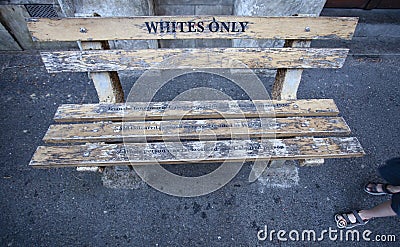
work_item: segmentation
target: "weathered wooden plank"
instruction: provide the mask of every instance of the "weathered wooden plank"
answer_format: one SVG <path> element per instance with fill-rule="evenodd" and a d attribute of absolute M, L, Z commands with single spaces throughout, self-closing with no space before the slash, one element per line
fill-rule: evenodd
<path fill-rule="evenodd" d="M 55 121 L 60 122 L 75 122 L 98 121 L 119 121 L 154 120 L 193 119 L 232 118 L 255 117 L 283 117 L 306 116 L 335 116 L 339 114 L 339 110 L 332 99 L 313 99 L 303 100 L 281 100 L 277 101 L 265 100 L 233 100 L 229 101 L 225 100 L 209 101 L 182 101 L 160 102 L 129 102 L 125 104 L 66 104 L 59 107 L 54 117 Z"/>
<path fill-rule="evenodd" d="M 320 138 L 301 137 L 297 138 L 279 139 L 246 140 L 204 141 L 184 142 L 109 144 L 95 143 L 82 145 L 64 146 L 54 146 L 50 147 L 42 146 L 38 147 L 30 163 L 31 167 L 42 168 L 76 166 L 105 166 L 128 165 L 169 164 L 194 163 L 230 162 L 262 160 L 320 158 L 339 158 L 358 157 L 362 156 L 364 152 L 358 140 L 354 137 L 340 137 Z"/>
<path fill-rule="evenodd" d="M 210 48 L 204 49 L 189 48 L 185 49 L 156 49 L 83 51 L 40 52 L 48 73 L 66 72 L 118 71 L 154 68 L 159 69 L 168 69 L 203 68 L 244 68 L 244 64 L 251 68 L 341 68 L 348 53 L 348 49 L 336 48 L 338 49 L 316 48 Z"/>
<path fill-rule="evenodd" d="M 219 39 L 223 38 L 230 39 L 351 39 L 354 33 L 359 18 L 349 17 L 273 17 L 227 16 L 144 16 L 140 17 L 88 18 L 72 18 L 56 19 L 32 18 L 27 20 L 29 29 L 35 40 L 42 41 L 75 41 L 80 40 L 84 41 L 101 40 L 120 40 L 139 39 L 143 40 L 160 39 Z M 158 26 L 155 33 L 151 25 Z M 161 30 L 160 21 L 165 27 Z M 166 27 L 168 21 L 170 26 Z"/>
<path fill-rule="evenodd" d="M 203 140 L 257 138 L 269 138 L 303 136 L 337 136 L 350 134 L 350 129 L 342 117 L 329 117 L 299 118 L 280 118 L 274 119 L 270 118 L 240 119 L 184 120 L 155 121 L 137 122 L 102 122 L 79 124 L 59 124 L 50 126 L 43 140 L 48 143 L 101 142 L 123 142 L 169 141 L 184 140 Z"/>

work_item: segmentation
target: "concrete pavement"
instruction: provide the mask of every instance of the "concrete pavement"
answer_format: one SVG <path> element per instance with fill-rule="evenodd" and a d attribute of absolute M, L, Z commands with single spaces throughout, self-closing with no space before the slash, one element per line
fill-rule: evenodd
<path fill-rule="evenodd" d="M 193 198 L 172 197 L 145 186 L 136 190 L 107 188 L 102 185 L 101 176 L 95 173 L 82 173 L 72 169 L 36 170 L 28 167 L 29 160 L 45 133 L 58 105 L 64 103 L 85 103 L 96 102 L 95 89 L 85 74 L 64 73 L 52 75 L 47 73 L 43 67 L 38 53 L 14 52 L 0 52 L 1 149 L 0 154 L 0 246 L 180 246 L 184 245 L 205 246 L 265 246 L 271 244 L 289 246 L 314 244 L 310 242 L 283 243 L 277 240 L 258 241 L 256 233 L 267 225 L 269 230 L 314 230 L 318 232 L 336 228 L 332 216 L 337 212 L 370 207 L 384 201 L 387 197 L 373 197 L 362 192 L 362 187 L 367 181 L 379 179 L 375 169 L 388 158 L 400 155 L 400 127 L 399 123 L 400 107 L 400 10 L 325 10 L 322 15 L 351 16 L 362 16 L 355 37 L 352 42 L 334 43 L 339 47 L 351 47 L 351 54 L 341 70 L 306 70 L 299 91 L 299 98 L 333 98 L 352 131 L 352 135 L 358 137 L 366 152 L 364 158 L 329 160 L 320 167 L 300 168 L 298 185 L 290 188 L 271 188 L 260 181 L 250 184 L 246 181 L 252 164 L 247 163 L 233 180 L 220 190 L 205 196 Z M 378 234 L 395 234 L 399 242 L 399 218 L 373 219 L 367 226 L 356 229 L 373 231 L 371 236 Z M 168 168 L 184 174 L 203 174 L 217 166 L 198 165 L 185 168 Z M 187 86 L 183 80 L 168 88 L 158 96 L 161 101 L 176 95 Z M 199 83 L 220 88 L 223 82 L 205 75 L 197 79 Z M 368 243 L 360 241 L 344 243 L 348 246 L 398 246 L 398 243 Z M 122 77 L 124 89 L 128 90 L 137 78 L 138 74 Z M 240 92 L 226 84 L 221 90 L 240 99 Z M 266 74 L 258 74 L 269 91 L 273 82 Z M 324 239 L 320 246 L 340 246 L 343 242 Z"/>

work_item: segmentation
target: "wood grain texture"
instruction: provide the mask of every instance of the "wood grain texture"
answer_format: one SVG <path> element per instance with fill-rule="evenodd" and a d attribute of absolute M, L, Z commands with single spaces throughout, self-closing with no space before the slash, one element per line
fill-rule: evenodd
<path fill-rule="evenodd" d="M 338 49 L 314 48 L 208 48 L 206 49 L 196 48 L 190 49 L 154 49 L 132 50 L 71 51 L 49 52 L 41 52 L 42 59 L 49 73 L 64 72 L 83 72 L 114 71 L 133 70 L 154 68 L 155 69 L 162 69 L 211 68 L 245 68 L 244 64 L 250 68 L 299 68 L 341 68 L 348 53 L 348 49 L 336 48 Z"/>
<path fill-rule="evenodd" d="M 227 162 L 249 161 L 260 160 L 322 158 L 341 158 L 358 157 L 362 156 L 364 152 L 358 140 L 354 137 L 340 137 L 320 138 L 303 137 L 299 138 L 280 139 L 246 140 L 205 141 L 183 142 L 146 143 L 124 144 L 110 144 L 96 143 L 81 145 L 66 146 L 38 147 L 29 165 L 38 168 L 62 167 L 75 166 L 106 166 L 129 165 L 168 164 Z"/>
<path fill-rule="evenodd" d="M 125 17 L 103 18 L 67 18 L 59 19 L 31 18 L 27 20 L 28 27 L 33 38 L 38 41 L 75 41 L 79 40 L 83 41 L 104 40 L 128 40 L 179 39 L 294 39 L 351 39 L 354 33 L 359 18 L 349 17 L 252 17 L 248 16 L 244 17 L 238 16 L 152 16 L 150 17 Z M 175 21 L 188 22 L 196 22 L 195 29 L 197 29 L 197 23 L 202 20 L 206 26 L 213 21 L 213 17 L 218 22 L 248 22 L 245 32 L 212 32 L 205 28 L 204 32 L 187 32 L 149 33 L 147 28 L 145 22 Z"/>
<path fill-rule="evenodd" d="M 283 117 L 306 116 L 337 116 L 340 112 L 332 99 L 313 99 L 303 100 L 282 100 L 278 101 L 264 100 L 256 100 L 252 101 L 246 100 L 238 100 L 226 101 L 222 100 L 214 101 L 183 101 L 161 102 L 129 102 L 125 104 L 67 104 L 59 106 L 54 118 L 56 122 L 75 122 L 98 121 L 123 121 L 152 120 L 195 119 L 230 118 L 257 117 Z"/>
<path fill-rule="evenodd" d="M 313 118 L 292 118 L 262 119 L 258 118 L 254 119 L 225 119 L 191 120 L 148 121 L 142 122 L 102 122 L 78 124 L 59 124 L 50 126 L 43 140 L 48 143 L 105 142 L 135 142 L 158 141 L 197 140 L 233 139 L 254 138 L 270 138 L 304 136 L 342 136 L 350 134 L 350 129 L 342 117 L 315 117 Z"/>

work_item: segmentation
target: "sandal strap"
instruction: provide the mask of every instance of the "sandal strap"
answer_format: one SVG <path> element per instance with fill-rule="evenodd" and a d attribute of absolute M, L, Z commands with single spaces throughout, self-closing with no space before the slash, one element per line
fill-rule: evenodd
<path fill-rule="evenodd" d="M 354 210 L 354 211 L 346 213 L 341 214 L 345 222 L 343 222 L 344 224 L 340 223 L 343 221 L 339 220 L 336 220 L 337 224 L 339 228 L 343 228 L 350 229 L 354 227 L 364 225 L 368 223 L 369 221 L 370 220 L 366 220 L 364 221 L 359 214 L 359 212 Z M 351 215 L 352 213 L 355 218 L 355 222 L 354 223 L 349 219 L 349 215 Z"/>
<path fill-rule="evenodd" d="M 356 210 L 355 210 L 352 212 L 355 217 L 357 221 L 356 223 L 362 223 L 360 224 L 366 223 L 364 221 Z"/>
<path fill-rule="evenodd" d="M 379 183 L 371 182 L 366 185 L 364 190 L 369 193 L 373 193 L 380 194 L 384 193 L 389 194 L 394 194 L 386 188 L 390 184 L 384 183 Z M 378 185 L 381 185 L 382 189 L 382 191 L 378 191 Z M 368 187 L 369 189 L 369 190 L 367 189 Z M 369 185 L 371 186 L 368 186 Z"/>
<path fill-rule="evenodd" d="M 373 182 L 369 182 L 369 183 L 365 185 L 365 191 L 372 193 L 379 193 L 378 190 L 378 183 Z"/>
<path fill-rule="evenodd" d="M 385 183 L 387 184 L 382 184 L 382 191 L 386 193 L 387 194 L 394 194 L 392 192 L 387 189 L 389 188 L 387 188 L 389 184 Z"/>
<path fill-rule="evenodd" d="M 347 213 L 343 214 L 342 215 L 342 216 L 345 220 L 346 221 L 346 225 L 351 224 L 352 224 L 352 223 L 349 218 Z"/>

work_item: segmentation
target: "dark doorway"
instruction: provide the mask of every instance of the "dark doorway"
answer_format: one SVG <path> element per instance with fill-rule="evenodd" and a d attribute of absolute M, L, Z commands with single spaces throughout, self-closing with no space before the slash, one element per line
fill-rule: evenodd
<path fill-rule="evenodd" d="M 381 8 L 385 9 L 396 8 L 400 8 L 400 0 L 327 0 L 325 7 L 328 8 L 357 8 L 368 9 Z"/>

